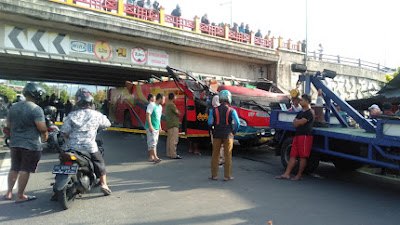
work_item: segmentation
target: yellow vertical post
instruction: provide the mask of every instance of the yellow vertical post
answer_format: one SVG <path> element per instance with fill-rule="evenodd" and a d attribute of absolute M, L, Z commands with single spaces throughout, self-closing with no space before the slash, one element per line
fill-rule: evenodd
<path fill-rule="evenodd" d="M 283 38 L 279 36 L 278 39 L 278 48 L 282 48 L 283 46 Z"/>
<path fill-rule="evenodd" d="M 224 37 L 225 39 L 229 39 L 229 33 L 230 29 L 229 24 L 225 24 L 224 29 Z"/>
<path fill-rule="evenodd" d="M 73 4 L 73 0 L 67 0 L 66 2 L 69 4 Z"/>
<path fill-rule="evenodd" d="M 301 52 L 302 50 L 302 43 L 303 42 L 299 41 L 297 43 L 297 51 Z"/>
<path fill-rule="evenodd" d="M 160 19 L 159 17 L 160 20 L 159 23 L 162 25 L 166 24 L 165 23 L 165 11 L 164 7 L 160 7 L 160 13 L 159 11 L 160 15 Z"/>
<path fill-rule="evenodd" d="M 118 0 L 118 14 L 119 16 L 123 16 L 124 14 L 124 1 L 122 0 Z"/>
<path fill-rule="evenodd" d="M 195 25 L 194 30 L 196 33 L 200 33 L 200 18 L 197 16 L 194 17 Z"/>
<path fill-rule="evenodd" d="M 250 44 L 254 45 L 255 43 L 255 34 L 252 30 L 250 33 Z"/>

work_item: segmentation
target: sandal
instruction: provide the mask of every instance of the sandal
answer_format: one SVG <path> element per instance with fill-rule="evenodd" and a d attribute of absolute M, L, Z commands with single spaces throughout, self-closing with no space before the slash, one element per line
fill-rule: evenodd
<path fill-rule="evenodd" d="M 102 186 L 101 191 L 105 196 L 111 195 L 112 193 L 110 189 L 109 188 L 105 188 L 103 187 Z"/>
<path fill-rule="evenodd" d="M 207 178 L 214 181 L 218 180 L 218 177 L 217 176 L 215 177 L 210 176 L 210 177 Z"/>
<path fill-rule="evenodd" d="M 35 200 L 37 199 L 36 196 L 27 196 L 27 199 L 25 200 L 19 201 L 15 201 L 16 204 L 22 203 Z"/>
<path fill-rule="evenodd" d="M 161 162 L 163 160 L 160 159 L 158 159 L 154 161 L 154 164 L 157 164 Z"/>
<path fill-rule="evenodd" d="M 232 177 L 228 177 L 230 178 L 224 177 L 223 180 L 224 181 L 234 180 L 236 178 Z"/>
<path fill-rule="evenodd" d="M 11 198 L 7 198 L 5 194 L 3 197 L 3 200 L 10 201 L 8 200 L 12 200 L 12 196 Z"/>

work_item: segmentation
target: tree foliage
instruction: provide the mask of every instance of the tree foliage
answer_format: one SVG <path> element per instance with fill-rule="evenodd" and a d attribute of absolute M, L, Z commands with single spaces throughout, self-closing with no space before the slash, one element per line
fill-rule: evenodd
<path fill-rule="evenodd" d="M 0 95 L 6 96 L 7 97 L 9 102 L 13 102 L 17 98 L 17 94 L 12 88 L 8 87 L 5 85 L 0 85 Z"/>
<path fill-rule="evenodd" d="M 53 93 L 56 93 L 57 97 L 59 92 L 60 92 L 60 97 L 63 101 L 64 103 L 68 101 L 67 100 L 71 99 L 67 91 L 58 87 L 59 86 L 53 85 L 50 86 L 42 82 L 37 83 L 44 88 L 46 92 L 46 95 L 50 95 L 49 96 Z"/>
<path fill-rule="evenodd" d="M 94 103 L 97 104 L 101 102 L 99 101 L 103 101 L 106 97 L 106 93 L 102 90 L 99 90 L 97 93 L 93 94 L 94 99 Z"/>
<path fill-rule="evenodd" d="M 387 83 L 388 83 L 395 77 L 400 74 L 400 67 L 398 67 L 397 71 L 392 74 L 393 75 L 389 74 L 386 74 L 385 77 Z"/>
<path fill-rule="evenodd" d="M 60 97 L 65 104 L 70 98 L 70 96 L 69 96 L 67 91 L 66 90 L 62 90 L 60 93 Z"/>

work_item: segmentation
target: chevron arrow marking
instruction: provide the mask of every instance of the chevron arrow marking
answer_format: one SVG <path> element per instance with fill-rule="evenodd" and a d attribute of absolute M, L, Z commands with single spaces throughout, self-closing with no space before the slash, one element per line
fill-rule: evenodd
<path fill-rule="evenodd" d="M 33 44 L 34 44 L 37 50 L 42 52 L 46 52 L 46 51 L 40 41 L 40 40 L 43 36 L 45 33 L 46 32 L 42 30 L 38 30 L 31 39 Z"/>
<path fill-rule="evenodd" d="M 12 31 L 9 33 L 8 37 L 14 46 L 15 48 L 20 49 L 24 49 L 22 45 L 18 39 L 18 35 L 24 30 L 22 28 L 14 27 Z"/>
<path fill-rule="evenodd" d="M 61 42 L 62 42 L 66 35 L 64 34 L 58 34 L 58 36 L 54 39 L 53 44 L 56 49 L 57 50 L 59 54 L 64 54 L 64 55 L 66 54 L 62 46 L 61 47 Z"/>

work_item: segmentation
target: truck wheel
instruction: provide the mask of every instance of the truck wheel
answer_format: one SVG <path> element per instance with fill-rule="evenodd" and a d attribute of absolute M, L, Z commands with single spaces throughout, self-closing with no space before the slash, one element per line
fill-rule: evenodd
<path fill-rule="evenodd" d="M 333 159 L 333 163 L 337 169 L 345 172 L 349 172 L 354 171 L 362 167 L 363 165 L 362 163 L 357 161 L 342 158 L 338 158 L 334 160 Z"/>
<path fill-rule="evenodd" d="M 337 169 L 343 171 L 348 172 L 356 170 L 362 167 L 363 163 L 361 162 L 345 158 L 337 157 L 335 157 L 331 159 L 333 163 Z M 357 143 L 353 142 L 345 141 L 336 141 L 338 142 L 334 142 L 333 148 L 336 151 L 356 156 L 360 156 L 361 152 L 360 147 Z"/>
<path fill-rule="evenodd" d="M 132 120 L 129 112 L 127 110 L 124 114 L 124 118 L 123 127 L 128 128 L 132 128 Z"/>
<path fill-rule="evenodd" d="M 281 153 L 281 160 L 282 164 L 286 170 L 286 168 L 290 159 L 290 154 L 292 146 L 293 138 L 294 137 L 287 137 L 283 143 L 282 142 Z M 317 154 L 313 152 L 311 152 L 310 156 L 307 161 L 307 165 L 304 172 L 307 173 L 312 173 L 319 165 L 319 158 Z M 295 168 L 294 166 L 293 172 L 297 172 L 299 168 L 299 165 L 297 160 Z"/>

